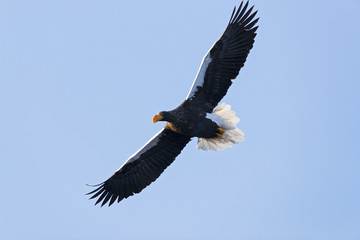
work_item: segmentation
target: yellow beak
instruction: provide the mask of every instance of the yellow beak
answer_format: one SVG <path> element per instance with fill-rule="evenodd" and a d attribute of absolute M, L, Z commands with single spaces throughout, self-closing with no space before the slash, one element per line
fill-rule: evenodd
<path fill-rule="evenodd" d="M 158 121 L 163 119 L 163 116 L 159 114 L 156 114 L 156 116 L 155 114 L 152 120 L 152 121 L 154 124 Z"/>

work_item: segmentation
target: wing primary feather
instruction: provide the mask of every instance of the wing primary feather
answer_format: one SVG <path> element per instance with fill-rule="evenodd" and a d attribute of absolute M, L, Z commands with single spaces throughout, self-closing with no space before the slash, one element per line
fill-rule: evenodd
<path fill-rule="evenodd" d="M 253 40 L 255 38 L 256 34 L 257 33 L 255 33 L 258 28 L 258 26 L 255 27 L 247 31 L 249 33 L 248 37 L 249 35 L 249 39 L 251 37 Z"/>
<path fill-rule="evenodd" d="M 249 30 L 258 22 L 259 18 L 256 19 L 247 25 L 246 24 L 245 29 Z"/>
<path fill-rule="evenodd" d="M 113 194 L 113 197 L 112 195 L 111 199 L 109 203 L 109 207 L 113 204 L 118 196 L 117 194 Z"/>
<path fill-rule="evenodd" d="M 110 193 L 108 192 L 104 191 L 106 192 L 103 192 L 103 193 L 96 202 L 95 205 L 96 205 L 101 202 L 106 195 Z"/>
<path fill-rule="evenodd" d="M 96 187 L 102 185 L 104 182 L 101 183 L 93 185 L 87 184 L 85 185 L 92 187 Z"/>
<path fill-rule="evenodd" d="M 234 17 L 230 19 L 231 21 L 230 20 L 229 25 L 235 22 L 235 18 L 236 20 L 239 14 L 241 9 L 242 9 L 243 2 L 243 0 L 238 8 L 236 13 Z"/>
<path fill-rule="evenodd" d="M 104 206 L 110 199 L 113 195 L 114 194 L 109 192 L 105 198 L 104 199 L 101 205 L 102 206 Z"/>
<path fill-rule="evenodd" d="M 239 19 L 241 19 L 246 10 L 248 6 L 248 3 L 250 2 L 247 1 L 243 8 L 241 12 L 237 17 L 234 22 L 235 23 L 239 23 Z"/>
<path fill-rule="evenodd" d="M 243 21 L 242 24 L 246 30 L 247 29 L 249 28 L 247 26 L 248 24 L 255 16 L 257 12 L 256 10 L 255 12 L 251 14 L 248 18 Z"/>
<path fill-rule="evenodd" d="M 120 196 L 119 194 L 117 202 L 119 203 L 120 201 L 124 199 L 124 196 Z"/>
<path fill-rule="evenodd" d="M 95 198 L 105 191 L 105 188 L 101 187 L 103 189 L 101 189 L 91 197 L 88 199 L 92 199 Z"/>
<path fill-rule="evenodd" d="M 236 10 L 236 6 L 235 5 L 231 16 L 228 24 L 229 26 L 233 18 L 234 14 Z"/>
<path fill-rule="evenodd" d="M 103 187 L 101 186 L 92 191 L 88 193 L 85 194 L 88 195 L 92 194 L 96 192 Z"/>
<path fill-rule="evenodd" d="M 245 14 L 240 20 L 240 22 L 239 20 L 240 24 L 244 24 L 243 23 L 248 17 L 252 11 L 254 7 L 253 5 Z"/>

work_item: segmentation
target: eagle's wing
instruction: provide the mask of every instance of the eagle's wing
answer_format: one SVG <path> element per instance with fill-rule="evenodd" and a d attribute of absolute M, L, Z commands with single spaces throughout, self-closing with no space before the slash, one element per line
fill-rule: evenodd
<path fill-rule="evenodd" d="M 257 12 L 257 11 L 251 14 L 253 7 L 248 10 L 247 11 L 248 1 L 242 9 L 243 1 L 238 9 L 234 8 L 233 12 L 228 25 L 225 31 L 218 41 L 216 42 L 204 57 L 200 68 L 187 97 L 187 101 L 196 103 L 204 108 L 206 111 L 211 112 L 213 109 L 225 95 L 232 82 L 231 80 L 235 79 L 245 62 L 249 52 L 253 45 L 256 34 L 257 27 L 253 27 L 257 23 L 258 19 L 253 20 Z"/>
<path fill-rule="evenodd" d="M 93 194 L 90 199 L 98 197 L 95 205 L 102 201 L 101 207 L 109 201 L 109 206 L 113 204 L 116 199 L 119 202 L 123 199 L 140 192 L 147 186 L 158 178 L 161 174 L 175 159 L 186 145 L 191 139 L 190 137 L 176 133 L 168 129 L 164 128 L 144 145 L 140 150 L 133 155 L 108 179 L 104 182 L 98 185 L 98 188 L 87 194 Z"/>

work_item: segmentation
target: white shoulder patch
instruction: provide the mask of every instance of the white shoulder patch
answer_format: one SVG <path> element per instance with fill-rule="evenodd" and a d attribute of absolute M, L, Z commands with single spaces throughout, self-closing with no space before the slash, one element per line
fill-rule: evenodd
<path fill-rule="evenodd" d="M 141 148 L 131 156 L 129 158 L 123 165 L 130 163 L 138 159 L 140 156 L 151 148 L 155 146 L 159 142 L 161 133 L 165 129 L 163 129 L 156 134 Z M 121 166 L 120 168 L 122 168 Z"/>
<path fill-rule="evenodd" d="M 205 74 L 209 64 L 211 62 L 210 51 L 213 48 L 210 48 L 210 49 L 204 57 L 201 64 L 197 74 L 190 90 L 186 99 L 193 97 L 197 90 L 198 85 L 199 86 L 203 86 L 204 82 Z"/>
<path fill-rule="evenodd" d="M 206 116 L 206 118 L 211 120 L 217 124 L 218 126 L 222 126 L 223 124 L 223 119 L 219 116 L 215 114 L 211 113 L 207 113 Z"/>

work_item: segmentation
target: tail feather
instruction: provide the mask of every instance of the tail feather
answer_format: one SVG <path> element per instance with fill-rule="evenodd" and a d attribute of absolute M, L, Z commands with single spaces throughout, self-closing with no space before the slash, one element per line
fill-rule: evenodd
<path fill-rule="evenodd" d="M 225 131 L 220 138 L 199 138 L 197 146 L 198 149 L 215 151 L 219 150 L 223 150 L 227 147 L 231 147 L 241 141 L 244 141 L 244 134 L 241 130 L 236 127 L 236 125 L 240 120 L 235 114 L 235 112 L 231 110 L 231 106 L 223 103 L 211 114 L 207 115 L 207 117 L 217 123 L 219 127 L 222 127 Z"/>

